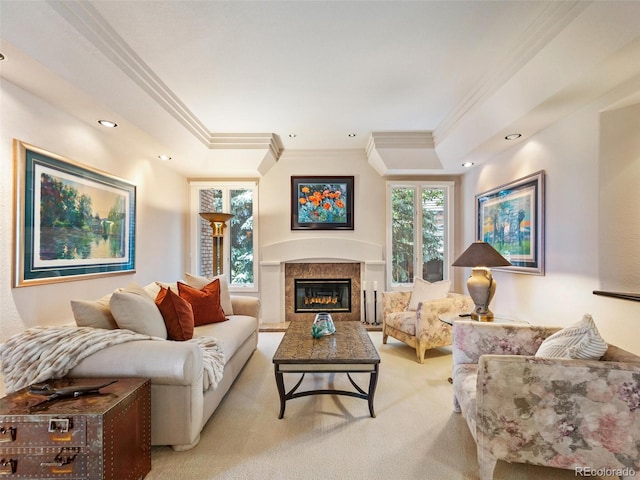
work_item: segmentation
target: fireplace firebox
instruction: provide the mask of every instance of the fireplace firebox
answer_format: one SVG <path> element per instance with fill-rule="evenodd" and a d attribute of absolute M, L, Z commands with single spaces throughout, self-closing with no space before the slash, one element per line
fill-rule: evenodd
<path fill-rule="evenodd" d="M 295 305 L 295 313 L 310 312 L 351 312 L 351 279 L 294 279 Z"/>

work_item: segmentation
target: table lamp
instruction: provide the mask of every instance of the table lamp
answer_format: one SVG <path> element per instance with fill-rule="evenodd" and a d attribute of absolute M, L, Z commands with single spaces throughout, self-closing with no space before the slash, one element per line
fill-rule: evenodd
<path fill-rule="evenodd" d="M 459 267 L 472 267 L 472 272 L 467 282 L 468 291 L 475 304 L 474 312 L 471 313 L 471 318 L 478 321 L 489 322 L 493 321 L 494 315 L 489 309 L 489 305 L 495 293 L 496 287 L 496 283 L 491 274 L 490 267 L 510 266 L 512 264 L 506 259 L 487 242 L 477 241 L 470 245 L 463 253 L 452 265 Z"/>

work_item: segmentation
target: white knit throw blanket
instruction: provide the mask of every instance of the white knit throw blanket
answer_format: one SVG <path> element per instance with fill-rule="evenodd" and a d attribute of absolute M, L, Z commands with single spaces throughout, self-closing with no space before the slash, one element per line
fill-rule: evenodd
<path fill-rule="evenodd" d="M 136 333 L 125 329 L 108 330 L 88 327 L 63 326 L 59 327 L 34 327 L 13 336 L 4 344 L 0 345 L 0 369 L 4 375 L 5 390 L 10 393 L 32 384 L 63 377 L 83 359 L 106 347 L 127 342 L 143 340 L 168 341 L 160 338 Z M 220 342 L 211 337 L 198 337 L 188 341 L 197 344 L 203 355 L 203 389 L 216 388 L 223 375 L 224 363 L 224 354 Z"/>

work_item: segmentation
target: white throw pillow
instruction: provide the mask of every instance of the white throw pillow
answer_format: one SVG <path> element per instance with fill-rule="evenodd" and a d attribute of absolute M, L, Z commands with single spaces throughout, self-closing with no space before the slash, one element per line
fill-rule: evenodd
<path fill-rule="evenodd" d="M 450 290 L 451 283 L 449 280 L 445 280 L 431 283 L 417 277 L 415 277 L 412 291 L 410 301 L 407 307 L 407 311 L 416 311 L 419 303 L 448 298 L 447 297 Z"/>
<path fill-rule="evenodd" d="M 167 340 L 167 332 L 163 317 L 155 302 L 143 288 L 137 285 L 133 284 L 124 289 L 119 289 L 112 293 L 109 304 L 111 311 L 119 328 L 126 329 L 139 333 L 161 338 Z"/>
<path fill-rule="evenodd" d="M 536 353 L 535 357 L 582 359 L 588 359 L 599 360 L 602 356 L 607 351 L 608 345 L 600 335 L 591 315 L 586 314 L 580 321 L 555 333 L 544 340 Z"/>
<path fill-rule="evenodd" d="M 189 273 L 185 273 L 186 281 L 187 285 L 197 289 L 201 289 L 216 279 L 219 279 L 220 285 L 220 304 L 226 316 L 234 315 L 228 284 L 225 276 L 222 275 L 211 278 L 193 275 Z"/>
<path fill-rule="evenodd" d="M 109 294 L 95 301 L 85 300 L 71 300 L 71 307 L 77 326 L 82 327 L 87 327 L 107 329 L 117 329 L 118 326 L 110 310 L 109 303 L 112 294 Z"/>
<path fill-rule="evenodd" d="M 170 288 L 175 294 L 178 291 L 177 282 L 153 282 L 143 287 L 143 288 L 150 297 L 155 300 L 163 286 L 166 289 Z"/>

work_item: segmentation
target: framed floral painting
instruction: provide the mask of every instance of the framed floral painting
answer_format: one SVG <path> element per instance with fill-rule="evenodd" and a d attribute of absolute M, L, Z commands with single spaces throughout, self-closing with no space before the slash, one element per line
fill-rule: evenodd
<path fill-rule="evenodd" d="M 291 230 L 354 230 L 353 216 L 354 194 L 354 176 L 343 177 L 329 176 L 291 176 Z"/>

